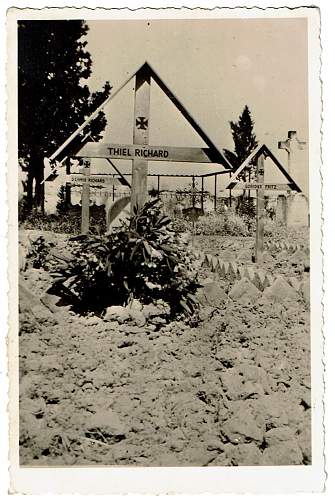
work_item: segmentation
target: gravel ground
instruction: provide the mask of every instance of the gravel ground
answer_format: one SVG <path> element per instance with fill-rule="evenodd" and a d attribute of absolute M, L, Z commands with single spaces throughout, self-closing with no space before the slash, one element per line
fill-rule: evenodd
<path fill-rule="evenodd" d="M 203 304 L 197 326 L 193 327 L 182 322 L 140 326 L 109 321 L 93 316 L 86 318 L 75 315 L 66 307 L 58 307 L 54 298 L 45 299 L 44 292 L 51 280 L 45 271 L 29 269 L 21 274 L 20 303 L 20 453 L 22 465 L 85 465 L 92 464 L 157 466 L 279 465 L 311 464 L 310 427 L 311 423 L 310 384 L 309 308 L 302 296 L 272 298 L 263 296 L 250 300 L 227 297 L 227 285 L 224 281 L 207 283 L 199 296 Z M 227 239 L 216 239 L 221 251 L 225 250 Z M 241 240 L 230 237 L 230 243 L 241 249 Z"/>

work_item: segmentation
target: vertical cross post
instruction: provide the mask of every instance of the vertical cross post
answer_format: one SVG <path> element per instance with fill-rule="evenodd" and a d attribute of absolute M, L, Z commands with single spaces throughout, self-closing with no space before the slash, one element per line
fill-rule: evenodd
<path fill-rule="evenodd" d="M 249 168 L 248 171 L 248 181 L 250 184 L 251 180 L 251 168 Z M 248 191 L 248 199 L 250 200 L 251 195 L 250 188 Z"/>
<path fill-rule="evenodd" d="M 115 196 L 115 187 L 114 183 L 113 181 L 112 189 L 112 199 L 114 202 Z M 115 174 L 113 174 L 113 180 L 114 182 L 115 176 Z"/>
<path fill-rule="evenodd" d="M 67 183 L 66 182 L 65 189 L 65 200 L 66 210 L 68 211 L 69 208 L 71 204 L 71 185 Z M 66 174 L 69 175 L 71 174 L 71 169 L 70 158 L 68 158 L 65 163 L 66 167 Z"/>
<path fill-rule="evenodd" d="M 195 207 L 195 178 L 196 177 L 192 176 L 192 207 Z"/>
<path fill-rule="evenodd" d="M 257 263 L 261 262 L 264 249 L 264 188 L 258 188 L 257 191 L 256 221 L 256 231 L 255 254 L 255 262 Z M 257 177 L 257 184 L 264 184 L 264 156 L 262 153 L 257 160 L 257 169 L 256 173 Z"/>
<path fill-rule="evenodd" d="M 149 125 L 150 91 L 150 75 L 147 67 L 145 66 L 135 75 L 135 99 L 134 114 L 133 137 L 134 144 L 147 145 L 149 140 Z M 131 197 L 131 213 L 133 213 L 135 206 L 142 207 L 145 203 L 147 199 L 147 186 L 148 160 L 144 159 L 132 159 L 132 174 Z"/>
<path fill-rule="evenodd" d="M 82 206 L 81 229 L 81 234 L 89 234 L 89 228 L 90 206 L 90 186 L 89 182 L 90 168 L 90 159 L 84 159 L 84 164 L 83 173 L 86 178 L 82 186 L 82 195 L 81 202 Z"/>
<path fill-rule="evenodd" d="M 157 178 L 157 189 L 158 197 L 160 197 L 160 175 L 158 175 Z"/>
<path fill-rule="evenodd" d="M 214 180 L 214 211 L 218 210 L 217 209 L 217 176 L 215 173 Z"/>
<path fill-rule="evenodd" d="M 195 204 L 196 200 L 196 193 L 195 180 L 195 176 L 192 176 L 192 194 L 193 192 L 192 201 L 193 212 L 192 215 L 192 247 L 194 247 L 195 228 L 196 224 Z"/>
<path fill-rule="evenodd" d="M 201 180 L 202 178 L 201 185 L 201 208 L 203 214 L 204 211 L 204 178 L 202 175 Z"/>

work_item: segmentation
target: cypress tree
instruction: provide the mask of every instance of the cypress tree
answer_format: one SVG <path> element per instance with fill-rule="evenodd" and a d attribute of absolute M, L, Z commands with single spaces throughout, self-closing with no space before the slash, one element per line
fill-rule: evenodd
<path fill-rule="evenodd" d="M 29 211 L 34 206 L 43 211 L 44 194 L 43 189 L 43 157 L 51 155 L 84 120 L 91 113 L 107 98 L 111 88 L 108 81 L 100 91 L 91 93 L 85 82 L 91 74 L 92 59 L 86 48 L 87 43 L 84 38 L 89 29 L 86 23 L 80 20 L 23 20 L 18 22 L 18 154 L 20 163 L 25 165 L 28 174 L 27 181 L 27 207 Z M 94 140 L 99 140 L 106 125 L 105 115 L 102 111 L 91 123 L 84 133 L 89 130 Z M 75 140 L 64 152 L 64 156 L 71 153 L 77 144 Z"/>
<path fill-rule="evenodd" d="M 251 114 L 248 106 L 246 105 L 243 110 L 241 114 L 236 122 L 231 121 L 230 125 L 232 132 L 233 139 L 235 147 L 235 154 L 238 161 L 238 165 L 240 165 L 258 145 L 255 134 L 253 129 L 254 123 L 251 117 Z M 245 170 L 241 174 L 241 180 L 246 181 L 247 179 L 247 171 Z"/>

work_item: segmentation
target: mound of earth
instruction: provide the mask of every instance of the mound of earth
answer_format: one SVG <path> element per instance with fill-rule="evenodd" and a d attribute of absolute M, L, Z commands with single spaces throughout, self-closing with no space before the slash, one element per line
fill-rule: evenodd
<path fill-rule="evenodd" d="M 299 296 L 292 286 L 291 287 L 283 277 L 279 276 L 270 287 L 266 288 L 263 294 L 266 299 L 276 302 L 280 302 L 286 300 L 290 300 L 297 301 L 299 298 Z"/>
<path fill-rule="evenodd" d="M 235 300 L 246 300 L 255 301 L 261 296 L 261 292 L 257 288 L 250 280 L 245 277 L 240 280 L 236 282 L 229 293 L 229 297 Z"/>
<path fill-rule="evenodd" d="M 174 321 L 151 323 L 147 320 L 160 312 L 149 307 L 140 311 L 146 321 L 137 323 L 130 312 L 131 321 L 122 322 L 114 309 L 104 317 L 75 315 L 68 307 L 61 307 L 51 298 L 51 307 L 45 306 L 48 278 L 43 272 L 27 270 L 19 280 L 24 287 L 20 313 L 19 363 L 20 375 L 20 465 L 75 466 L 101 465 L 136 466 L 191 466 L 296 465 L 311 464 L 310 342 L 308 302 L 298 297 L 308 292 L 307 280 L 298 293 L 286 280 L 278 279 L 262 293 L 277 300 L 262 299 L 261 293 L 246 277 L 232 286 L 223 278 L 217 284 L 211 278 L 199 292 L 203 301 L 198 322 Z M 292 300 L 282 301 L 289 294 Z M 229 285 L 229 296 L 224 292 Z"/>

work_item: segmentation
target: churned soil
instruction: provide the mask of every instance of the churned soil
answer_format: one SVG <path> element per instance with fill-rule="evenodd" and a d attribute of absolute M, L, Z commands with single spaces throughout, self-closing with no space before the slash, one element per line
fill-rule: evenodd
<path fill-rule="evenodd" d="M 287 249 L 283 248 L 273 249 L 265 249 L 263 256 L 263 260 L 260 266 L 265 272 L 269 272 L 273 274 L 280 274 L 286 277 L 302 277 L 304 272 L 309 273 L 309 232 L 308 228 L 299 228 L 295 229 L 291 228 L 284 239 L 281 235 L 269 236 L 264 237 L 265 244 L 268 243 L 288 243 L 293 246 L 300 245 L 301 249 Z M 202 252 L 208 253 L 220 258 L 224 261 L 235 262 L 240 265 L 254 265 L 253 258 L 254 255 L 255 237 L 243 237 L 221 236 L 218 235 L 208 236 L 199 235 L 195 237 L 195 247 Z"/>
<path fill-rule="evenodd" d="M 198 297 L 201 302 L 200 317 L 196 322 L 175 321 L 167 323 L 163 320 L 139 326 L 130 322 L 121 323 L 94 316 L 82 317 L 57 303 L 57 299 L 51 296 L 46 300 L 45 292 L 50 282 L 50 276 L 44 270 L 27 269 L 20 276 L 20 457 L 22 465 L 67 465 L 172 466 L 290 465 L 311 463 L 310 343 L 308 303 L 301 294 L 276 298 L 256 294 L 251 300 L 244 294 L 230 293 L 223 279 L 212 283 L 208 278 Z"/>

